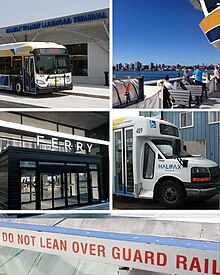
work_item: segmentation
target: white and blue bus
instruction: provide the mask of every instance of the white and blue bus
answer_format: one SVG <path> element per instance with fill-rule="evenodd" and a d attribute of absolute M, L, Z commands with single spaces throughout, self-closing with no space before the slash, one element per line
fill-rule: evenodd
<path fill-rule="evenodd" d="M 52 42 L 20 42 L 14 43 L 0 45 L 0 89 L 18 92 L 18 94 L 29 93 L 33 94 L 56 91 L 59 90 L 67 90 L 72 89 L 73 85 L 72 84 L 71 68 L 68 53 L 66 47 Z"/>

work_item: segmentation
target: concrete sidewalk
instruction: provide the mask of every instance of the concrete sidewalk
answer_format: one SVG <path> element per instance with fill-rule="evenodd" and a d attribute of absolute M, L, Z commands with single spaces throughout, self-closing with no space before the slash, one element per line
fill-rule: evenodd
<path fill-rule="evenodd" d="M 89 85 L 83 84 L 74 84 L 74 86 L 71 92 L 75 95 L 77 94 L 83 96 L 88 96 L 100 98 L 109 99 L 110 97 L 110 87 L 108 86 Z"/>
<path fill-rule="evenodd" d="M 75 84 L 72 90 L 68 90 L 55 92 L 47 94 L 42 94 L 36 95 L 26 94 L 22 96 L 10 91 L 0 91 L 0 108 L 109 108 L 110 100 L 109 101 L 110 93 L 109 87 L 99 86 L 77 85 Z"/>
<path fill-rule="evenodd" d="M 214 108 L 219 109 L 220 107 L 220 91 L 216 91 L 211 93 L 208 95 L 208 98 L 203 98 L 203 101 L 200 106 L 201 109 L 209 108 L 210 109 Z"/>

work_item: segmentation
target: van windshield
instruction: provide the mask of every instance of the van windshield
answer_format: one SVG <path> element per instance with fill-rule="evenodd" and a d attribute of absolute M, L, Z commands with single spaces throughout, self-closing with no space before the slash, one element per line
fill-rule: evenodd
<path fill-rule="evenodd" d="M 151 140 L 166 158 L 172 158 L 174 157 L 173 152 L 173 144 L 172 140 Z M 188 153 L 188 152 L 183 149 L 181 149 L 181 152 L 180 157 L 191 157 L 193 156 Z"/>

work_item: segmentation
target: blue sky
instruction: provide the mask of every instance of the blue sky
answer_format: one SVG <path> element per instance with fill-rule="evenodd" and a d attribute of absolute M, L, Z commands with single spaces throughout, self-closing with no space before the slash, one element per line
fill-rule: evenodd
<path fill-rule="evenodd" d="M 14 0 L 9 1 L 1 1 L 1 8 L 0 27 L 10 26 L 23 23 L 27 23 L 36 21 L 44 19 L 48 19 L 56 17 L 68 15 L 99 9 L 105 8 L 109 6 L 109 0 L 60 0 L 62 1 L 54 0 L 20 0 L 22 1 Z"/>
<path fill-rule="evenodd" d="M 211 46 L 207 40 L 199 26 L 204 16 L 203 12 L 195 9 L 188 0 L 113 0 L 113 63 L 130 63 L 138 60 L 144 64 L 148 64 L 151 62 L 157 63 L 191 65 L 200 64 L 216 64 L 220 63 L 220 51 Z"/>

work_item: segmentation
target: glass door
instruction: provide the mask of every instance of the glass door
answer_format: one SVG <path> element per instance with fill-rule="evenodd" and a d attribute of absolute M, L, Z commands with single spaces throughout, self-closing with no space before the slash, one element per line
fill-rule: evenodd
<path fill-rule="evenodd" d="M 99 188 L 98 171 L 90 171 L 90 182 L 91 188 L 90 186 L 91 190 L 91 198 L 92 202 L 98 201 L 100 200 L 99 189 Z"/>
<path fill-rule="evenodd" d="M 88 184 L 88 180 L 87 173 L 78 173 L 78 183 L 79 189 L 78 187 L 79 193 L 79 203 L 81 204 L 88 203 L 89 201 Z"/>
<path fill-rule="evenodd" d="M 67 173 L 67 189 L 68 205 L 75 205 L 79 204 L 78 195 L 78 183 L 77 185 L 78 179 L 78 173 Z"/>
<path fill-rule="evenodd" d="M 134 187 L 133 168 L 133 128 L 128 128 L 126 129 L 125 130 L 125 193 L 134 193 Z"/>
<path fill-rule="evenodd" d="M 25 88 L 24 86 L 25 91 L 29 91 L 30 87 L 30 83 L 29 68 L 29 57 L 25 57 L 25 76 L 24 74 L 25 82 Z"/>
<path fill-rule="evenodd" d="M 53 207 L 53 186 L 52 173 L 41 173 L 40 176 L 40 207 L 42 210 L 47 209 L 52 209 Z"/>
<path fill-rule="evenodd" d="M 53 188 L 54 202 L 53 208 L 64 207 L 65 207 L 66 204 L 65 199 L 66 198 L 65 193 L 65 173 L 53 173 L 53 177 L 52 179 L 53 183 L 52 184 Z"/>
<path fill-rule="evenodd" d="M 123 137 L 122 130 L 116 130 L 114 133 L 114 152 L 115 164 L 114 168 L 115 180 L 115 190 L 117 193 L 121 193 L 124 192 L 124 171 L 123 166 L 124 162 L 123 149 Z"/>
<path fill-rule="evenodd" d="M 21 209 L 24 210 L 35 210 L 36 208 L 36 172 L 35 170 L 23 169 L 21 171 Z"/>
<path fill-rule="evenodd" d="M 29 60 L 29 64 L 31 65 L 29 65 L 30 71 L 30 91 L 35 91 L 35 77 L 34 64 L 34 60 L 32 56 Z"/>
<path fill-rule="evenodd" d="M 115 179 L 115 189 L 116 193 L 130 194 L 130 195 L 134 193 L 134 189 L 133 166 L 133 128 L 130 128 L 132 127 L 121 130 L 116 130 L 114 134 L 114 144 L 115 165 L 114 169 Z"/>

